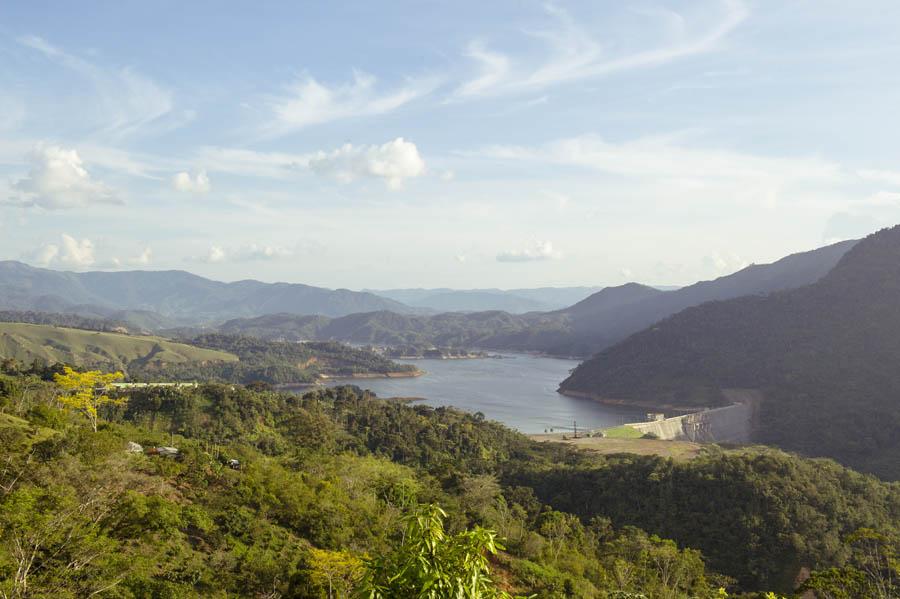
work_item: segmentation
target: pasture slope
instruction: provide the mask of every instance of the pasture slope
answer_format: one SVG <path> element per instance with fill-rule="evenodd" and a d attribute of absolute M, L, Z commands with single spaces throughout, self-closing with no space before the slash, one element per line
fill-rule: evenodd
<path fill-rule="evenodd" d="M 188 345 L 153 336 L 140 336 L 21 323 L 0 323 L 0 358 L 13 358 L 25 363 L 30 363 L 36 359 L 49 363 L 60 362 L 81 366 L 126 371 L 129 365 L 139 363 L 182 364 L 188 363 L 233 362 L 238 360 L 237 356 L 227 352 Z"/>

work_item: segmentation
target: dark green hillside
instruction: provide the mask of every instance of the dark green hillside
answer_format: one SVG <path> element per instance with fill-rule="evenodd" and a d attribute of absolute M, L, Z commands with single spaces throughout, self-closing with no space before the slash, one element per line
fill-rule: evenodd
<path fill-rule="evenodd" d="M 584 363 L 561 385 L 562 390 L 659 406 L 695 407 L 721 404 L 721 388 L 761 388 L 766 398 L 761 407 L 758 440 L 814 455 L 825 455 L 890 478 L 900 478 L 900 310 L 900 227 L 877 232 L 856 245 L 827 276 L 811 286 L 762 297 L 747 297 L 693 307 L 640 333 Z"/>

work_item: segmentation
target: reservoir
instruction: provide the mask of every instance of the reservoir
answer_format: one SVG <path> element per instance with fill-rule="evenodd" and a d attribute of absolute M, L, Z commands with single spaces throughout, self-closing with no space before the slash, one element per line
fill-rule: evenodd
<path fill-rule="evenodd" d="M 413 364 L 427 373 L 423 376 L 412 378 L 378 379 L 335 381 L 329 384 L 354 384 L 372 391 L 382 398 L 395 397 L 423 398 L 421 402 L 434 407 L 451 406 L 473 413 L 482 412 L 487 419 L 495 420 L 524 433 L 541 433 L 551 428 L 558 432 L 571 431 L 576 420 L 579 430 L 615 426 L 628 422 L 644 421 L 644 413 L 640 410 L 603 405 L 586 399 L 571 398 L 556 393 L 559 383 L 578 365 L 578 361 L 519 354 L 503 354 L 502 359 L 416 360 L 396 360 L 399 362 Z"/>

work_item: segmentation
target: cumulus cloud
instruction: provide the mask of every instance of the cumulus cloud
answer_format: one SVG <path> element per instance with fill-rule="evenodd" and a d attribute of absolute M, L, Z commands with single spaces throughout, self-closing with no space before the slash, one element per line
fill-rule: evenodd
<path fill-rule="evenodd" d="M 749 265 L 748 261 L 733 253 L 714 251 L 703 258 L 703 264 L 706 269 L 712 271 L 717 274 L 729 274 L 745 268 Z"/>
<path fill-rule="evenodd" d="M 201 170 L 193 176 L 187 172 L 179 172 L 173 177 L 172 184 L 174 189 L 181 192 L 203 194 L 210 192 L 211 186 L 210 181 L 206 171 Z"/>
<path fill-rule="evenodd" d="M 79 240 L 67 234 L 61 234 L 61 244 L 47 244 L 37 249 L 31 256 L 32 261 L 41 266 L 52 266 L 56 265 L 78 269 L 90 266 L 95 263 L 95 250 L 93 242 L 86 238 Z"/>
<path fill-rule="evenodd" d="M 553 248 L 553 244 L 549 241 L 538 241 L 530 248 L 503 251 L 496 256 L 497 262 L 512 263 L 543 261 L 561 258 L 561 253 Z"/>
<path fill-rule="evenodd" d="M 377 78 L 362 72 L 355 72 L 352 81 L 344 85 L 329 86 L 307 76 L 288 87 L 285 94 L 271 99 L 270 103 L 273 119 L 263 129 L 264 136 L 276 136 L 286 134 L 310 126 L 347 118 L 382 114 L 390 112 L 432 91 L 438 83 L 434 79 L 411 80 L 405 85 L 389 91 L 376 90 Z"/>
<path fill-rule="evenodd" d="M 137 255 L 133 257 L 128 260 L 129 264 L 140 266 L 144 266 L 150 264 L 152 260 L 152 250 L 149 246 Z"/>
<path fill-rule="evenodd" d="M 209 263 L 211 264 L 231 262 L 271 261 L 285 259 L 293 256 L 295 252 L 288 248 L 253 243 L 226 249 L 218 245 L 212 245 L 204 256 L 188 258 L 189 261 Z"/>
<path fill-rule="evenodd" d="M 49 210 L 55 210 L 82 207 L 93 204 L 121 204 L 121 201 L 113 189 L 93 178 L 87 170 L 76 150 L 55 145 L 45 145 L 35 148 L 30 157 L 32 166 L 27 176 L 14 183 L 13 192 L 7 203 L 28 207 L 39 207 Z"/>
<path fill-rule="evenodd" d="M 419 177 L 425 173 L 425 162 L 421 157 L 415 144 L 401 137 L 381 145 L 363 146 L 355 146 L 347 144 L 331 152 L 320 152 L 310 159 L 308 165 L 311 170 L 320 175 L 332 177 L 343 182 L 349 182 L 361 177 L 383 178 L 390 189 L 400 189 L 407 178 Z"/>

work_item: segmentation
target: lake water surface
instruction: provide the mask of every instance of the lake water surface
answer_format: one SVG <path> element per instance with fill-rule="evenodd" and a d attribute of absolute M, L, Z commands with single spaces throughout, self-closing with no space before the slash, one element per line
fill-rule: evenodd
<path fill-rule="evenodd" d="M 556 393 L 558 385 L 578 363 L 577 361 L 508 353 L 501 359 L 429 360 L 398 360 L 398 362 L 415 364 L 427 374 L 414 378 L 357 380 L 352 383 L 375 392 L 380 397 L 410 397 L 423 398 L 423 403 L 433 406 L 452 406 L 470 412 L 482 412 L 487 418 L 501 422 L 524 433 L 539 433 L 551 428 L 557 431 L 571 430 L 576 420 L 580 429 L 601 428 L 645 419 L 640 410 L 607 406 L 585 399 L 570 398 Z M 348 384 L 346 380 L 334 384 Z"/>

